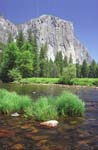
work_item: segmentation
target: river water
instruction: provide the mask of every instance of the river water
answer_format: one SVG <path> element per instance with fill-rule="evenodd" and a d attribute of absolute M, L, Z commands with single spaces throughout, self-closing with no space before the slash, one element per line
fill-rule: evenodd
<path fill-rule="evenodd" d="M 39 84 L 35 85 L 17 84 L 1 84 L 0 82 L 0 88 L 5 88 L 9 90 L 10 91 L 15 91 L 20 94 L 22 94 L 29 95 L 32 99 L 36 100 L 37 97 L 44 95 L 59 95 L 62 91 L 67 90 L 77 94 L 81 98 L 85 101 L 86 105 L 86 109 L 85 116 L 82 118 L 60 118 L 58 127 L 54 128 L 47 128 L 42 126 L 41 127 L 39 122 L 35 122 L 32 117 L 32 119 L 28 119 L 23 117 L 24 116 L 14 118 L 9 116 L 0 115 L 0 150 L 31 150 L 98 150 L 98 89 L 96 88 L 76 87 L 72 86 L 54 85 L 43 85 Z"/>

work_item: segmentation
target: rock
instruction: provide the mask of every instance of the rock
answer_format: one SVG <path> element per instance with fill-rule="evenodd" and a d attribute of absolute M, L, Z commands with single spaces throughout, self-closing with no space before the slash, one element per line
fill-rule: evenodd
<path fill-rule="evenodd" d="M 62 52 L 63 56 L 67 56 L 69 59 L 70 55 L 72 55 L 73 61 L 73 63 L 79 62 L 81 64 L 85 58 L 89 64 L 92 60 L 89 54 L 87 49 L 81 44 L 79 40 L 77 40 L 74 34 L 74 28 L 72 22 L 64 20 L 54 16 L 50 15 L 43 15 L 38 18 L 34 19 L 33 19 L 23 24 L 17 25 L 15 25 L 8 20 L 0 16 L 0 42 L 5 43 L 7 42 L 9 33 L 11 33 L 15 40 L 15 36 L 20 32 L 18 31 L 22 30 L 26 39 L 27 39 L 28 35 L 28 32 L 29 28 L 32 32 L 32 33 L 36 35 L 38 46 L 41 47 L 41 45 L 47 43 L 48 49 L 47 55 L 50 60 L 50 57 L 53 61 L 54 60 L 57 52 L 60 51 Z"/>
<path fill-rule="evenodd" d="M 12 149 L 15 150 L 23 150 L 23 145 L 19 144 L 17 144 L 13 146 Z"/>
<path fill-rule="evenodd" d="M 0 138 L 3 137 L 8 137 L 15 136 L 15 132 L 14 131 L 10 131 L 5 129 L 0 129 Z"/>
<path fill-rule="evenodd" d="M 56 127 L 57 126 L 59 122 L 55 120 L 51 120 L 49 121 L 41 122 L 40 125 L 43 125 L 49 127 Z"/>
<path fill-rule="evenodd" d="M 20 116 L 20 114 L 16 112 L 16 113 L 11 114 L 11 116 L 16 117 Z"/>

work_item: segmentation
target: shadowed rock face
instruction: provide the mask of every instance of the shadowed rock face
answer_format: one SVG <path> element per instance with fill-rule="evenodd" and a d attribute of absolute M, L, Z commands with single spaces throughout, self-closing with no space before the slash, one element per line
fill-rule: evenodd
<path fill-rule="evenodd" d="M 2 17 L 0 17 L 0 42 L 6 43 L 8 38 L 8 33 L 10 33 L 11 32 L 14 38 L 18 34 L 19 30 L 22 30 L 24 34 L 26 39 L 27 39 L 27 33 L 29 29 L 33 32 L 32 33 L 36 35 L 37 41 L 39 46 L 39 48 L 42 44 L 47 43 L 48 47 L 48 58 L 54 60 L 57 51 L 62 51 L 63 56 L 65 56 L 70 57 L 70 53 L 72 55 L 73 61 L 75 64 L 77 62 L 82 63 L 85 58 L 89 64 L 91 62 L 91 58 L 86 48 L 75 38 L 74 33 L 73 25 L 71 22 L 63 20 L 57 17 L 49 15 L 44 15 L 36 19 L 33 19 L 23 24 L 17 25 L 17 26 Z"/>

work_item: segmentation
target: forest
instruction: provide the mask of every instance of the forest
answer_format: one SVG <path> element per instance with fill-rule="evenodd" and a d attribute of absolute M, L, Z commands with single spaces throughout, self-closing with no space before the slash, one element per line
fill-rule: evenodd
<path fill-rule="evenodd" d="M 47 53 L 48 49 L 48 47 L 47 43 L 43 44 L 39 49 L 36 38 L 36 35 L 32 35 L 32 33 L 29 29 L 28 33 L 28 37 L 26 40 L 22 31 L 20 31 L 16 38 L 17 39 L 13 39 L 11 34 L 9 34 L 8 41 L 6 45 L 0 44 L 0 48 L 1 46 L 3 50 L 3 53 L 0 53 L 0 79 L 4 82 L 11 82 L 15 80 L 19 80 L 23 78 L 39 77 L 54 78 L 60 78 L 60 82 L 62 83 L 66 81 L 68 84 L 71 78 L 98 78 L 98 65 L 95 60 L 91 60 L 93 61 L 89 64 L 88 64 L 85 59 L 82 64 L 76 63 L 77 64 L 73 64 L 73 61 L 71 53 L 69 60 L 67 56 L 63 57 L 61 51 L 56 53 L 55 59 L 53 62 L 52 59 L 48 59 Z"/>

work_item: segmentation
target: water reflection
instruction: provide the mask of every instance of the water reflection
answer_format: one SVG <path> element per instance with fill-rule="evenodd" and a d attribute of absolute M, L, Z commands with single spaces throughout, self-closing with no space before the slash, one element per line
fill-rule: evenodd
<path fill-rule="evenodd" d="M 94 88 L 82 88 L 68 87 L 56 85 L 26 85 L 9 84 L 3 85 L 0 85 L 1 89 L 6 87 L 9 91 L 15 91 L 19 93 L 20 94 L 26 94 L 30 95 L 33 99 L 41 95 L 56 95 L 60 94 L 64 89 L 69 90 L 76 93 L 78 95 L 86 102 L 86 110 L 85 117 L 83 118 L 62 118 L 58 121 L 60 122 L 57 128 L 53 129 L 47 128 L 40 126 L 39 122 L 34 122 L 33 118 L 31 119 L 27 119 L 21 116 L 22 117 L 14 118 L 0 115 L 0 150 L 10 150 L 14 149 L 33 150 L 98 150 L 98 90 Z"/>

